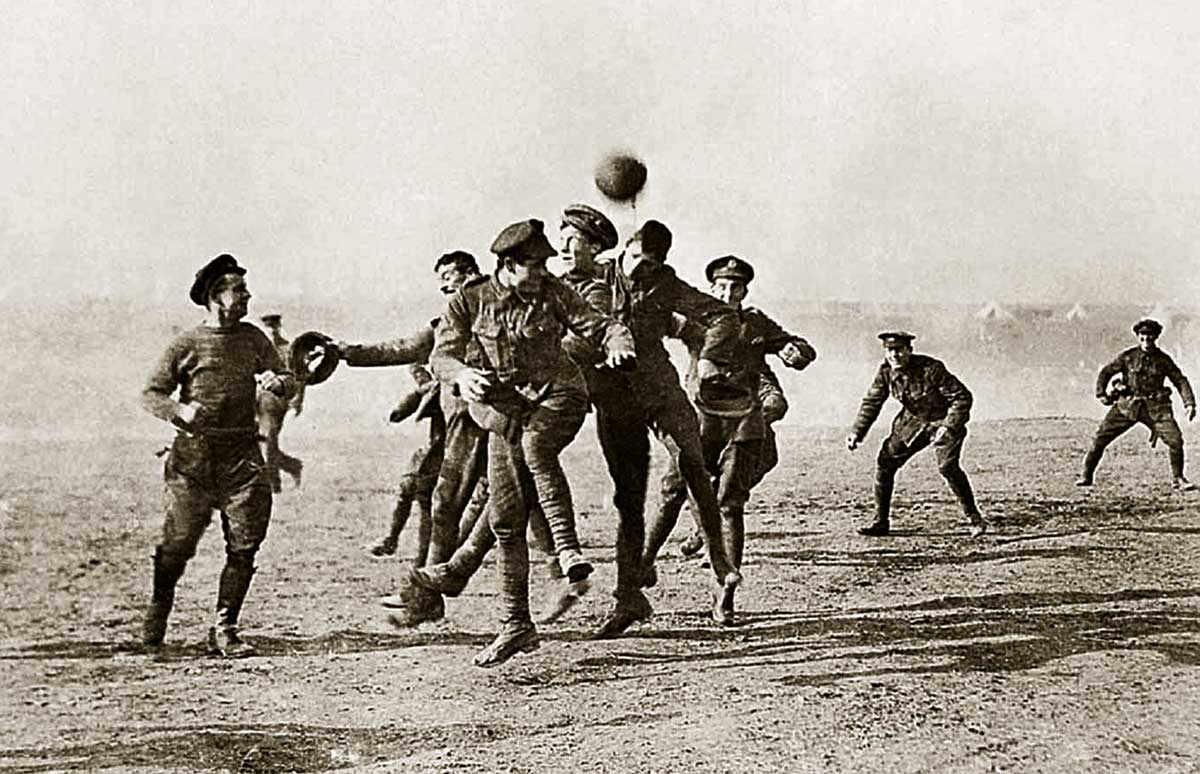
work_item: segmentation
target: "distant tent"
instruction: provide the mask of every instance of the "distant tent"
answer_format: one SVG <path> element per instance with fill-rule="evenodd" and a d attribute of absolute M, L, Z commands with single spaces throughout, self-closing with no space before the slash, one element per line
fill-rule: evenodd
<path fill-rule="evenodd" d="M 975 318 L 982 321 L 1009 321 L 1014 319 L 1014 315 L 1002 307 L 997 302 L 992 301 L 987 303 L 974 314 Z"/>
<path fill-rule="evenodd" d="M 1088 318 L 1089 314 L 1081 304 L 1077 302 L 1070 310 L 1065 313 L 1064 318 L 1068 321 L 1074 322 L 1084 320 Z"/>

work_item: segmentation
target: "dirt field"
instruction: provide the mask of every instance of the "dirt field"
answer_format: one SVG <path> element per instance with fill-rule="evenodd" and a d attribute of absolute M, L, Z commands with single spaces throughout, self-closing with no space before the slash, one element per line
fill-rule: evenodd
<path fill-rule="evenodd" d="M 446 621 L 409 631 L 391 629 L 376 603 L 401 573 L 413 546 L 407 533 L 399 558 L 373 559 L 363 550 L 383 531 L 390 508 L 390 484 L 407 453 L 390 433 L 318 441 L 303 434 L 284 443 L 308 462 L 304 487 L 281 495 L 243 618 L 262 657 L 236 662 L 209 659 L 202 650 L 222 556 L 219 529 L 211 529 L 181 586 L 165 652 L 148 656 L 134 644 L 161 516 L 156 441 L 12 442 L 0 446 L 0 772 L 121 771 L 505 771 L 718 772 L 798 771 L 966 772 L 1007 771 L 1179 772 L 1200 770 L 1200 495 L 1171 491 L 1165 449 L 1148 449 L 1144 430 L 1134 430 L 1114 446 L 1090 492 L 1071 485 L 1095 422 L 1090 419 L 974 423 L 963 460 L 996 531 L 970 542 L 930 456 L 922 455 L 900 475 L 893 538 L 863 539 L 852 530 L 867 517 L 878 428 L 860 452 L 845 453 L 837 430 L 784 430 L 783 463 L 757 492 L 750 509 L 741 627 L 719 631 L 705 618 L 707 572 L 670 546 L 651 597 L 657 614 L 618 642 L 587 640 L 607 606 L 615 516 L 590 422 L 567 456 L 588 553 L 599 561 L 596 587 L 579 611 L 543 631 L 542 650 L 487 672 L 469 662 L 495 631 L 496 585 L 491 561 L 462 598 L 448 602 Z M 540 599 L 551 587 L 539 572 L 533 589 Z M 1194 426 L 1186 429 L 1194 460 L 1199 438 Z"/>

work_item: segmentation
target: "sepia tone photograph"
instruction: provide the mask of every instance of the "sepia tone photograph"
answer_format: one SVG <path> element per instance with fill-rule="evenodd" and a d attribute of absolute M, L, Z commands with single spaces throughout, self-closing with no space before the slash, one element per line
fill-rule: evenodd
<path fill-rule="evenodd" d="M 947 773 L 1034 772 L 1169 774 L 1200 771 L 1200 511 L 1195 384 L 1200 368 L 1200 10 L 1186 2 L 755 0 L 688 4 L 634 0 L 222 3 L 54 0 L 8 6 L 0 34 L 0 233 L 0 774 L 259 772 Z"/>

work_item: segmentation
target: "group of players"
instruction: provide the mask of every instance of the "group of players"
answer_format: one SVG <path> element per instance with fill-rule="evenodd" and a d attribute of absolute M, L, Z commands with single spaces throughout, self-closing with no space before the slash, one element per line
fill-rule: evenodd
<path fill-rule="evenodd" d="M 460 250 L 440 256 L 434 267 L 449 305 L 440 317 L 408 336 L 371 345 L 328 341 L 326 348 L 352 366 L 411 366 L 419 388 L 392 415 L 430 419 L 429 439 L 404 478 L 389 535 L 374 551 L 391 554 L 414 503 L 422 514 L 417 561 L 395 596 L 384 599 L 395 625 L 408 626 L 443 617 L 446 597 L 458 596 L 494 546 L 501 580 L 501 632 L 473 661 L 482 668 L 497 665 L 540 644 L 529 599 L 530 542 L 550 557 L 562 587 L 542 621 L 556 620 L 587 590 L 593 567 L 580 548 L 570 487 L 559 459 L 591 411 L 613 485 L 617 520 L 615 602 L 594 636 L 612 638 L 653 614 L 644 590 L 657 584 L 655 561 L 689 499 L 697 525 L 683 552 L 706 551 L 713 577 L 711 615 L 718 625 L 733 624 L 745 542 L 744 510 L 751 491 L 779 459 L 771 426 L 787 412 L 787 400 L 765 357 L 776 354 L 785 366 L 801 371 L 817 358 L 812 345 L 744 302 L 755 268 L 737 256 L 718 257 L 706 266 L 707 294 L 681 280 L 668 263 L 672 234 L 662 223 L 648 219 L 626 242 L 618 258 L 606 259 L 620 242 L 611 220 L 590 205 L 574 204 L 562 211 L 559 251 L 552 246 L 540 220 L 510 224 L 494 239 L 495 271 L 483 275 L 474 257 Z M 256 424 L 255 406 L 278 409 L 295 395 L 297 380 L 271 340 L 244 319 L 250 298 L 243 266 L 224 254 L 197 271 L 190 299 L 209 310 L 205 323 L 175 337 L 142 393 L 147 409 L 179 429 L 165 467 L 167 505 L 163 536 L 155 554 L 153 592 L 143 623 L 143 642 L 152 648 L 163 643 L 176 585 L 215 509 L 221 513 L 227 551 L 208 647 L 224 657 L 250 656 L 255 649 L 239 636 L 238 621 L 282 469 L 299 479 L 300 464 L 278 451 L 278 423 Z M 936 359 L 912 352 L 913 334 L 890 330 L 880 335 L 885 355 L 846 442 L 851 451 L 859 445 L 890 395 L 903 405 L 876 459 L 875 521 L 859 530 L 863 535 L 887 535 L 895 472 L 915 454 L 930 445 L 975 537 L 988 530 L 959 461 L 973 398 L 967 388 Z M 1171 359 L 1154 345 L 1162 326 L 1143 320 L 1135 327 L 1140 343 L 1102 370 L 1096 394 L 1114 406 L 1100 427 L 1079 484 L 1089 484 L 1105 445 L 1138 421 L 1149 425 L 1169 446 L 1176 485 L 1184 489 L 1182 443 L 1164 377 L 1176 384 L 1191 420 L 1196 406 L 1190 386 Z M 646 520 L 651 431 L 669 452 L 670 465 L 653 518 Z M 690 352 L 687 379 L 682 383 L 663 343 L 666 337 L 679 338 Z M 560 253 L 568 269 L 560 277 L 548 272 L 547 259 Z M 303 378 L 309 360 L 302 351 L 290 358 Z M 1120 395 L 1112 395 L 1109 382 L 1119 372 L 1126 379 Z"/>

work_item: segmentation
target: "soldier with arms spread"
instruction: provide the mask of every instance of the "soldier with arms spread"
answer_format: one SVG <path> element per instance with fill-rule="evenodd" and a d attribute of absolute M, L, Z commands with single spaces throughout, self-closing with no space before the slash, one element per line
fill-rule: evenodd
<path fill-rule="evenodd" d="M 650 462 L 649 434 L 651 429 L 668 449 L 696 505 L 708 546 L 710 565 L 717 581 L 711 616 L 719 623 L 726 623 L 740 577 L 726 555 L 722 538 L 720 508 L 705 462 L 698 419 L 662 341 L 675 327 L 674 316 L 683 317 L 704 332 L 697 361 L 698 383 L 702 391 L 725 377 L 721 370 L 736 360 L 737 322 L 734 310 L 681 280 L 666 262 L 673 238 L 668 228 L 656 220 L 648 220 L 628 241 L 621 261 L 601 265 L 609 310 L 633 331 L 639 367 L 628 374 L 600 371 L 592 381 L 591 399 L 597 410 L 597 431 L 615 489 L 614 500 L 619 518 L 616 546 L 616 604 L 595 636 L 613 638 L 654 611 L 641 589 L 644 581 L 645 504 Z"/>
<path fill-rule="evenodd" d="M 915 336 L 901 331 L 879 333 L 885 352 L 885 358 L 860 406 L 852 432 L 846 439 L 848 449 L 854 451 L 865 437 L 889 396 L 895 397 L 903 406 L 878 454 L 875 485 L 876 516 L 874 523 L 859 530 L 861 535 L 886 536 L 890 528 L 890 508 L 896 472 L 916 454 L 931 444 L 935 450 L 939 471 L 949 484 L 971 526 L 971 535 L 977 538 L 986 532 L 987 526 L 976 505 L 970 482 L 959 463 L 973 399 L 968 389 L 938 360 L 922 354 L 914 354 L 911 343 Z"/>
<path fill-rule="evenodd" d="M 723 398 L 699 395 L 695 374 L 704 333 L 694 325 L 685 325 L 681 334 L 693 358 L 689 381 L 698 414 L 706 467 L 714 482 L 721 512 L 725 551 L 735 571 L 740 572 L 744 545 L 744 509 L 752 488 L 760 481 L 764 472 L 762 461 L 768 439 L 762 388 L 763 372 L 767 370 L 765 354 L 778 354 L 786 366 L 800 371 L 814 360 L 817 352 L 802 338 L 790 333 L 758 309 L 742 306 L 755 271 L 749 263 L 733 255 L 712 260 L 705 269 L 712 294 L 736 310 L 739 327 L 736 361 L 728 366 Z M 655 559 L 674 527 L 688 494 L 677 466 L 672 464 L 663 479 L 660 508 L 646 539 L 644 585 L 656 583 Z M 702 541 L 703 532 L 698 524 L 693 540 Z M 732 603 L 722 612 L 732 621 Z"/>

